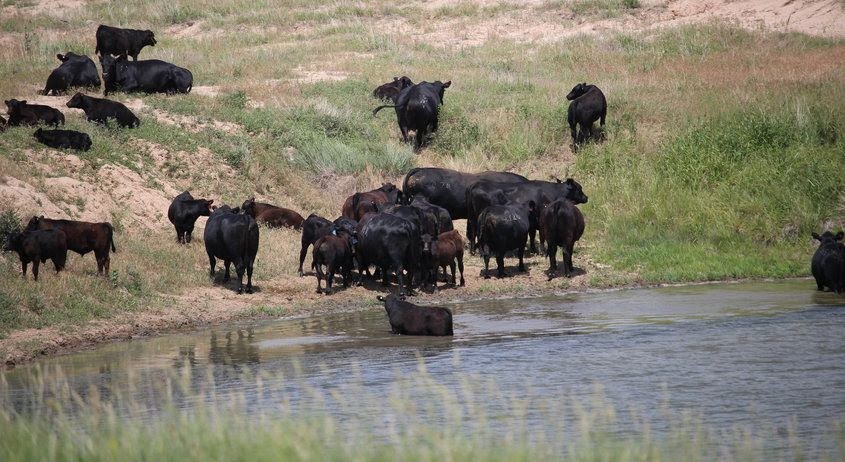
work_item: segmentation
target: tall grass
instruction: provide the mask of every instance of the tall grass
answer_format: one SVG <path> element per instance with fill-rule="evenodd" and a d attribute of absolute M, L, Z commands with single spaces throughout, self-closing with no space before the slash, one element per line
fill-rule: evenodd
<path fill-rule="evenodd" d="M 804 460 L 807 456 L 823 460 L 837 460 L 845 449 L 843 426 L 836 424 L 811 447 L 790 432 L 782 436 L 759 421 L 755 426 L 738 426 L 731 436 L 720 438 L 689 413 L 676 414 L 666 403 L 660 433 L 653 431 L 654 425 L 633 410 L 626 420 L 626 431 L 619 427 L 619 413 L 601 397 L 600 387 L 590 403 L 562 397 L 498 396 L 495 381 L 467 375 L 456 390 L 445 388 L 427 373 L 421 363 L 419 370 L 399 376 L 387 396 L 375 396 L 368 392 L 364 382 L 354 377 L 339 389 L 326 391 L 309 387 L 294 374 L 289 377 L 254 375 L 247 371 L 232 376 L 251 384 L 248 394 L 225 388 L 230 381 L 218 385 L 213 375 L 204 378 L 188 366 L 155 382 L 140 382 L 131 377 L 114 385 L 98 385 L 79 393 L 55 370 L 32 370 L 21 381 L 32 391 L 27 400 L 18 399 L 4 377 L 0 375 L 0 459 L 5 461 L 138 460 L 420 460 L 545 460 L 562 458 L 575 461 L 712 460 Z M 275 386 L 297 382 L 310 405 L 295 396 L 275 393 Z M 490 406 L 466 406 L 463 401 L 478 393 L 493 393 Z M 541 416 L 539 420 L 525 420 L 529 416 Z"/>

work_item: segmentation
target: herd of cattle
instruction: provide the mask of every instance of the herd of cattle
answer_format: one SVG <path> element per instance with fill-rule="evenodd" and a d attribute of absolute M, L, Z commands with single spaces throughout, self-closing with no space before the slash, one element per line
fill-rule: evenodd
<path fill-rule="evenodd" d="M 490 278 L 489 260 L 495 256 L 498 277 L 505 277 L 504 257 L 513 252 L 518 259 L 518 269 L 523 272 L 526 249 L 537 254 L 536 233 L 549 259 L 549 279 L 557 274 L 557 248 L 563 249 L 563 275 L 572 277 L 574 245 L 584 233 L 585 221 L 577 206 L 588 199 L 576 180 L 538 181 L 508 172 L 465 173 L 441 168 L 415 168 L 406 175 L 401 190 L 390 182 L 375 190 L 355 193 L 343 202 L 340 216 L 334 221 L 312 214 L 305 218 L 295 211 L 248 199 L 239 207 L 215 206 L 210 199 L 195 198 L 187 191 L 174 198 L 167 213 L 181 244 L 190 244 L 195 223 L 200 216 L 209 216 L 203 235 L 212 279 L 218 258 L 224 263 L 224 283 L 230 280 L 230 265 L 234 265 L 238 281 L 237 293 L 252 292 L 253 267 L 259 247 L 260 225 L 302 230 L 298 272 L 301 277 L 308 248 L 313 246 L 312 264 L 317 280 L 317 292 L 332 293 L 335 274 L 341 274 L 344 287 L 369 277 L 381 278 L 386 286 L 396 277 L 399 297 L 412 293 L 415 285 L 436 288 L 441 275 L 454 286 L 457 282 L 456 266 L 464 286 L 463 259 L 465 245 L 484 259 L 484 278 Z M 161 60 L 136 60 L 143 47 L 157 45 L 154 32 L 101 26 L 96 30 L 96 49 L 102 69 L 104 96 L 114 91 L 174 94 L 191 92 L 193 84 L 191 71 Z M 110 252 L 115 252 L 112 224 L 50 219 L 39 216 L 33 217 L 22 232 L 5 235 L 4 250 L 18 252 L 25 278 L 29 262 L 37 281 L 39 264 L 51 259 L 57 272 L 65 267 L 67 250 L 95 254 L 99 274 L 109 273 Z M 382 108 L 394 108 L 403 140 L 409 143 L 412 130 L 414 147 L 419 150 L 438 129 L 439 108 L 452 81 L 414 82 L 404 75 L 374 89 L 373 97 L 394 102 L 374 109 L 374 117 Z M 384 301 L 394 333 L 433 335 L 452 335 L 451 312 L 444 308 L 421 308 L 390 294 Z M 603 92 L 594 85 L 579 82 L 566 97 L 569 101 L 568 120 L 574 147 L 601 134 L 593 131 L 595 121 L 604 127 L 608 106 Z M 812 234 L 821 243 L 812 260 L 812 271 L 820 290 L 845 291 L 845 247 L 842 233 Z M 56 57 L 63 63 L 50 74 L 42 94 L 59 96 L 76 87 L 100 89 L 101 80 L 94 62 L 87 56 L 68 53 Z M 139 127 L 140 119 L 121 102 L 75 93 L 65 106 L 83 110 L 89 122 L 126 128 Z M 65 117 L 57 108 L 6 99 L 9 121 L 0 118 L 0 132 L 8 125 L 64 125 Z M 33 135 L 42 144 L 61 149 L 89 150 L 93 142 L 88 134 L 71 130 L 49 130 L 39 127 Z M 466 219 L 466 241 L 452 225 L 456 219 Z"/>

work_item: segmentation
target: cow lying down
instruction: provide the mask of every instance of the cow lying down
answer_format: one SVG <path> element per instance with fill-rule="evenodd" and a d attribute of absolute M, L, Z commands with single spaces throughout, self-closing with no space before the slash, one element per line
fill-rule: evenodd
<path fill-rule="evenodd" d="M 436 336 L 453 336 L 452 312 L 448 309 L 441 307 L 430 307 L 415 305 L 405 301 L 390 293 L 387 297 L 378 296 L 378 300 L 383 301 L 388 316 L 393 334 Z"/>

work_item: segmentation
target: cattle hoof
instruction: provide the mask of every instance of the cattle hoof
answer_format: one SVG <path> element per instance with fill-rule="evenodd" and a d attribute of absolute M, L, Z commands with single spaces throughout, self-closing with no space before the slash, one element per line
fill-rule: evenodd
<path fill-rule="evenodd" d="M 239 295 L 243 294 L 243 290 L 242 288 L 238 288 L 237 290 L 237 294 Z"/>
<path fill-rule="evenodd" d="M 251 287 L 247 287 L 246 292 L 247 294 L 251 294 L 253 293 L 253 289 Z"/>

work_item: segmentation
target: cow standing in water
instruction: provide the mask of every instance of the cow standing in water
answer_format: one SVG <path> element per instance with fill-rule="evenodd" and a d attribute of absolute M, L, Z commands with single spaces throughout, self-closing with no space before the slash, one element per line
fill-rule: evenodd
<path fill-rule="evenodd" d="M 387 297 L 378 296 L 379 300 L 384 302 L 385 309 L 390 323 L 392 333 L 404 335 L 437 336 L 453 336 L 452 312 L 448 308 L 422 306 L 416 305 L 406 301 L 390 293 Z"/>

